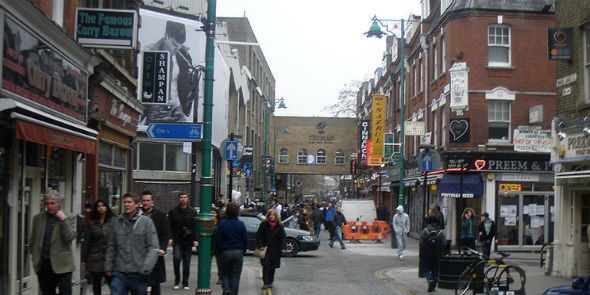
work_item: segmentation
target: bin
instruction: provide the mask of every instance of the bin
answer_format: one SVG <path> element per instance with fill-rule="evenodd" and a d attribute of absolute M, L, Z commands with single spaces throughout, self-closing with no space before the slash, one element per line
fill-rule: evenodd
<path fill-rule="evenodd" d="M 475 262 L 479 260 L 477 256 L 461 255 L 442 255 L 440 261 L 439 276 L 438 287 L 445 289 L 455 289 L 458 280 L 463 271 L 470 265 Z M 477 275 L 483 279 L 483 266 L 482 269 L 477 272 L 481 272 Z M 481 289 L 482 285 L 477 283 L 475 286 L 477 292 L 477 289 Z"/>

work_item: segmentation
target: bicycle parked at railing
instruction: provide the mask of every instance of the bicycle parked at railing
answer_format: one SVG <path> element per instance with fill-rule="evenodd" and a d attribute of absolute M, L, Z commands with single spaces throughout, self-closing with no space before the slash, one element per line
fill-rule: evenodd
<path fill-rule="evenodd" d="M 455 295 L 465 295 L 471 289 L 475 295 L 479 292 L 490 295 L 525 295 L 525 290 L 526 277 L 523 269 L 515 265 L 508 265 L 504 263 L 504 259 L 510 255 L 509 253 L 497 252 L 500 256 L 496 259 L 486 259 L 478 252 L 472 249 L 468 249 L 468 253 L 477 255 L 478 260 L 467 267 L 459 277 L 455 290 Z"/>

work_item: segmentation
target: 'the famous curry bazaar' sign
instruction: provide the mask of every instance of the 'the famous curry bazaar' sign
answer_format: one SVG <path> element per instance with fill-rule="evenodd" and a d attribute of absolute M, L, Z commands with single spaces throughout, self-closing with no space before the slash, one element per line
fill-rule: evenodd
<path fill-rule="evenodd" d="M 25 98 L 55 110 L 80 121 L 86 122 L 87 104 L 86 100 L 87 92 L 87 73 L 68 59 L 67 56 L 57 51 L 49 44 L 7 16 L 5 18 L 3 43 L 4 47 L 2 67 L 2 88 L 17 94 Z"/>

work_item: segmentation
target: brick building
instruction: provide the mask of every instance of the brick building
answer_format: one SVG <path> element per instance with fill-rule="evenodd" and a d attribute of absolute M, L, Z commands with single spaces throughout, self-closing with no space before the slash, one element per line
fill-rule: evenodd
<path fill-rule="evenodd" d="M 553 141 L 552 158 L 555 168 L 555 212 L 560 218 L 555 219 L 555 233 L 553 267 L 552 275 L 570 277 L 585 276 L 590 269 L 590 253 L 587 229 L 590 223 L 590 70 L 588 66 L 590 39 L 590 0 L 561 0 L 555 1 L 556 27 L 553 35 L 548 36 L 558 42 L 565 36 L 565 50 L 557 52 L 557 63 L 556 88 L 557 116 L 552 123 L 552 137 Z"/>
<path fill-rule="evenodd" d="M 423 135 L 409 135 L 405 129 L 404 170 L 404 181 L 400 184 L 399 167 L 395 161 L 387 162 L 390 186 L 397 192 L 400 185 L 404 186 L 405 206 L 412 219 L 412 231 L 419 232 L 427 208 L 438 203 L 445 214 L 447 235 L 455 244 L 459 235 L 458 225 L 463 208 L 473 208 L 477 216 L 486 210 L 499 224 L 498 242 L 500 250 L 533 249 L 536 239 L 552 240 L 552 224 L 549 212 L 553 205 L 552 170 L 549 160 L 549 136 L 550 122 L 555 113 L 554 62 L 547 59 L 547 30 L 555 25 L 553 8 L 544 1 L 531 0 L 507 3 L 503 1 L 429 1 L 423 0 L 421 17 L 413 16 L 408 19 L 408 29 L 405 36 L 405 106 L 404 121 L 424 122 Z M 362 109 L 370 110 L 368 98 L 373 94 L 385 94 L 388 98 L 388 129 L 395 133 L 395 142 L 400 142 L 400 38 L 389 37 L 383 71 L 377 71 L 376 79 L 361 91 L 367 93 L 360 101 Z M 537 213 L 528 215 L 530 207 L 544 208 Z M 398 202 L 394 199 L 391 204 L 394 208 Z M 425 166 L 425 158 L 431 161 Z"/>

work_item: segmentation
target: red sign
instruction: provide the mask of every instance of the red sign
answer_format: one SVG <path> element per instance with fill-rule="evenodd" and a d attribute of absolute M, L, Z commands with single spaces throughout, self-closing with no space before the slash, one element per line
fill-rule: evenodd
<path fill-rule="evenodd" d="M 97 142 L 85 138 L 62 132 L 27 122 L 17 120 L 17 138 L 28 141 L 66 149 L 91 154 L 96 154 L 97 146 Z"/>

